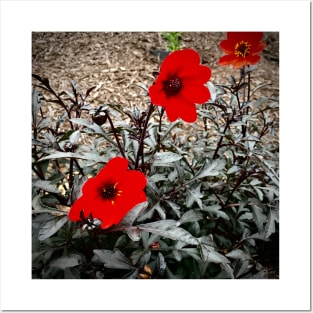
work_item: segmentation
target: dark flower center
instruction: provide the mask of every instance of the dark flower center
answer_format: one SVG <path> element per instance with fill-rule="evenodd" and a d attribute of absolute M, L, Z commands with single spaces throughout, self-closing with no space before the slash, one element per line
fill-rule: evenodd
<path fill-rule="evenodd" d="M 179 77 L 175 76 L 171 78 L 164 82 L 164 90 L 167 96 L 171 96 L 175 95 L 179 92 L 182 87 L 183 86 L 181 81 Z"/>
<path fill-rule="evenodd" d="M 118 182 L 114 184 L 109 184 L 105 185 L 102 189 L 102 197 L 107 200 L 111 200 L 111 203 L 114 204 L 114 200 L 116 196 L 120 196 L 122 192 L 122 191 L 117 188 Z"/>
<path fill-rule="evenodd" d="M 250 50 L 251 44 L 245 41 L 240 41 L 242 42 L 236 43 L 235 48 L 235 54 L 237 57 L 241 57 L 245 58 L 246 56 L 250 54 Z"/>

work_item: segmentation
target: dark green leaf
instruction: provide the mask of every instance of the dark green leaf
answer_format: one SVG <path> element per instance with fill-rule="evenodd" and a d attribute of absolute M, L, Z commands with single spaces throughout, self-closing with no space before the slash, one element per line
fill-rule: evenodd
<path fill-rule="evenodd" d="M 208 261 L 214 263 L 230 263 L 230 261 L 224 256 L 216 251 L 215 250 L 213 247 L 205 244 L 200 244 L 200 248 L 201 256 L 204 261 Z"/>
<path fill-rule="evenodd" d="M 78 255 L 73 254 L 69 256 L 63 256 L 53 260 L 48 264 L 52 267 L 55 267 L 64 270 L 67 268 L 75 267 L 75 266 L 79 265 L 81 261 L 81 257 Z"/>
<path fill-rule="evenodd" d="M 226 257 L 237 259 L 243 260 L 247 260 L 251 259 L 251 257 L 243 251 L 239 249 L 234 249 L 236 250 L 233 250 L 226 254 Z"/>
<path fill-rule="evenodd" d="M 223 211 L 220 205 L 216 204 L 215 205 L 205 206 L 203 206 L 203 210 L 209 212 L 212 218 L 213 217 L 222 217 L 224 219 L 229 220 L 229 216 Z"/>
<path fill-rule="evenodd" d="M 36 187 L 40 189 L 44 190 L 48 192 L 55 193 L 59 193 L 59 191 L 50 181 L 40 180 L 36 180 L 38 181 L 33 181 L 33 187 Z"/>
<path fill-rule="evenodd" d="M 267 222 L 265 226 L 265 237 L 268 238 L 272 235 L 271 234 L 275 233 L 275 222 L 279 223 L 278 211 L 271 209 L 267 217 Z"/>
<path fill-rule="evenodd" d="M 39 231 L 38 238 L 41 242 L 42 241 L 46 239 L 51 237 L 53 235 L 68 221 L 68 217 L 67 216 L 63 216 L 61 217 L 57 216 L 50 219 L 42 224 Z"/>
<path fill-rule="evenodd" d="M 107 268 L 118 269 L 125 269 L 132 270 L 136 268 L 131 264 L 130 260 L 126 257 L 124 255 L 120 250 L 116 249 L 113 250 L 115 251 L 96 249 L 93 251 L 97 258 L 96 259 L 105 265 L 103 266 Z"/>
<path fill-rule="evenodd" d="M 190 210 L 186 212 L 185 212 L 177 223 L 177 226 L 179 226 L 185 223 L 191 222 L 195 222 L 201 220 L 202 220 L 203 216 L 202 212 L 199 210 Z"/>
<path fill-rule="evenodd" d="M 218 159 L 216 160 L 211 161 L 213 162 L 208 163 L 201 169 L 199 173 L 195 175 L 195 176 L 191 181 L 205 177 L 210 176 L 215 176 L 220 175 L 223 170 L 225 166 L 226 162 L 224 159 Z"/>
<path fill-rule="evenodd" d="M 112 144 L 112 145 L 117 146 L 117 145 L 107 134 L 100 126 L 95 123 L 92 123 L 84 119 L 80 118 L 74 118 L 70 119 L 73 123 L 84 126 L 92 130 L 93 130 L 93 132 L 100 135 L 106 139 L 106 140 Z"/>
<path fill-rule="evenodd" d="M 177 222 L 178 221 L 172 220 L 164 220 L 160 221 L 138 225 L 137 227 L 148 232 L 156 234 L 160 236 L 174 240 L 182 241 L 192 245 L 197 245 L 198 243 L 197 239 L 194 237 L 188 232 L 182 228 L 176 226 Z"/>
<path fill-rule="evenodd" d="M 201 210 L 202 208 L 202 203 L 201 199 L 203 196 L 200 190 L 201 186 L 201 184 L 196 185 L 198 186 L 188 189 L 187 190 L 187 196 L 186 205 L 189 209 L 193 204 L 195 201 Z"/>
<path fill-rule="evenodd" d="M 156 153 L 154 158 L 155 160 L 153 163 L 153 165 L 162 165 L 164 164 L 173 163 L 181 159 L 182 157 L 181 155 L 171 152 L 159 152 L 157 153 Z"/>
<path fill-rule="evenodd" d="M 148 206 L 150 204 L 147 202 L 142 202 L 131 209 L 119 224 L 120 225 L 130 226 L 133 225 L 134 221 L 138 218 Z"/>

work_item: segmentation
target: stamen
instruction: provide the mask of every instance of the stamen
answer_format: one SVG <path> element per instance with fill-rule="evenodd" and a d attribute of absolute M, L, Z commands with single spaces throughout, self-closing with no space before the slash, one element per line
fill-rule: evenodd
<path fill-rule="evenodd" d="M 175 95 L 179 92 L 182 87 L 183 86 L 181 81 L 179 77 L 175 76 L 162 83 L 164 84 L 164 90 L 167 96 L 170 96 Z"/>
<path fill-rule="evenodd" d="M 244 58 L 250 54 L 250 52 L 251 44 L 248 42 L 242 40 L 241 42 L 237 43 L 236 42 L 235 49 L 235 55 L 238 57 L 242 57 Z"/>
<path fill-rule="evenodd" d="M 109 184 L 108 184 L 103 187 L 102 186 L 101 192 L 101 196 L 105 199 L 111 200 L 112 205 L 114 205 L 115 201 L 115 197 L 117 196 L 121 196 L 122 192 L 122 190 L 118 190 L 117 188 L 118 182 L 115 183 Z"/>

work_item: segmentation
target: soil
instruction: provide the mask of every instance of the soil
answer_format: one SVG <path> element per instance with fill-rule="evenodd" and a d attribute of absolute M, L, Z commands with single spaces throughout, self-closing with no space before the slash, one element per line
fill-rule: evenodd
<path fill-rule="evenodd" d="M 161 33 L 151 32 L 34 32 L 32 36 L 32 73 L 48 78 L 52 87 L 57 91 L 70 90 L 69 78 L 75 81 L 82 93 L 92 86 L 97 85 L 97 90 L 93 91 L 89 100 L 92 104 L 117 103 L 127 107 L 143 105 L 144 100 L 141 94 L 141 89 L 134 84 L 142 83 L 150 86 L 154 80 L 153 72 L 158 70 L 160 63 L 159 51 L 165 50 L 166 44 Z M 181 36 L 181 48 L 189 47 L 195 49 L 200 55 L 202 59 L 202 64 L 209 66 L 212 70 L 211 82 L 216 83 L 227 83 L 229 75 L 239 77 L 239 71 L 234 69 L 230 66 L 218 66 L 217 62 L 222 53 L 218 46 L 220 41 L 225 39 L 225 33 L 217 32 L 213 33 L 205 32 L 183 32 Z M 278 98 L 279 94 L 279 33 L 264 33 L 264 40 L 267 45 L 262 54 L 262 58 L 252 76 L 252 87 L 264 82 L 271 84 L 262 89 L 262 95 Z"/>

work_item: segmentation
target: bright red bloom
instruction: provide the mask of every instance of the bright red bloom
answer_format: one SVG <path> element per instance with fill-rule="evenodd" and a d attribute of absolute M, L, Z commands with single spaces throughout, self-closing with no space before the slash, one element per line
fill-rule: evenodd
<path fill-rule="evenodd" d="M 172 122 L 180 118 L 187 122 L 194 122 L 197 117 L 195 103 L 202 104 L 210 99 L 210 93 L 208 89 L 204 84 L 210 79 L 211 73 L 211 69 L 206 66 L 200 64 L 200 57 L 197 52 L 191 49 L 184 49 L 182 50 L 174 51 L 165 58 L 161 66 L 159 74 L 154 84 L 149 88 L 149 93 L 151 100 L 154 105 L 163 106 L 165 109 L 169 120 Z"/>
<path fill-rule="evenodd" d="M 143 173 L 135 170 L 128 170 L 128 160 L 121 157 L 115 157 L 109 161 L 103 169 L 98 173 L 96 177 L 88 179 L 82 189 L 83 195 L 75 201 L 69 212 L 69 219 L 73 221 L 81 221 L 81 213 L 87 219 L 90 215 L 102 221 L 101 228 L 106 229 L 114 224 L 118 224 L 129 211 L 139 203 L 146 201 L 146 193 L 142 190 L 146 187 L 147 179 Z"/>
<path fill-rule="evenodd" d="M 218 64 L 221 65 L 231 65 L 235 68 L 239 68 L 248 65 L 252 65 L 258 63 L 261 57 L 258 54 L 265 48 L 266 44 L 261 41 L 264 32 L 227 32 L 227 40 L 220 41 L 220 48 L 227 54 L 220 58 Z"/>

